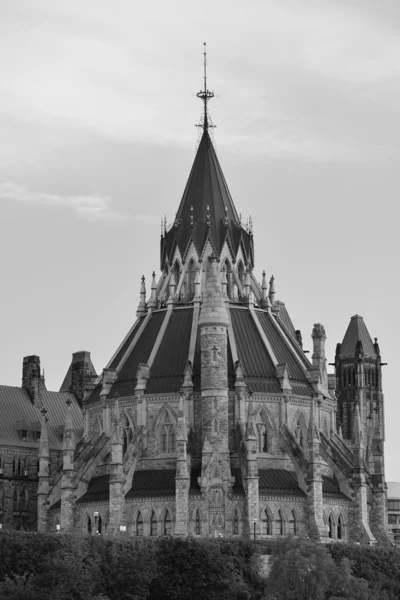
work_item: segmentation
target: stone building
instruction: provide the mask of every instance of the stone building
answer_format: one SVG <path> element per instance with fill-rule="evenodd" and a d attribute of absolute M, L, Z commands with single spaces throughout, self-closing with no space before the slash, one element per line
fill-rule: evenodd
<path fill-rule="evenodd" d="M 41 372 L 40 360 L 38 356 L 28 356 L 23 359 L 22 380 L 22 387 L 0 386 L 0 522 L 2 528 L 24 530 L 37 530 L 37 520 L 39 450 L 46 454 L 46 476 L 50 481 L 62 464 L 62 448 L 65 417 L 67 412 L 66 401 L 71 402 L 71 416 L 76 434 L 81 437 L 83 430 L 82 411 L 81 404 L 82 396 L 76 386 L 78 380 L 82 383 L 82 379 L 79 375 L 83 357 L 86 358 L 92 377 L 95 372 L 88 353 L 75 353 L 69 371 L 74 371 L 75 387 L 67 375 L 65 384 L 60 392 L 52 392 L 47 390 L 44 377 Z M 43 420 L 48 424 L 43 435 Z"/>
<path fill-rule="evenodd" d="M 89 533 L 121 533 L 136 537 L 165 535 L 249 537 L 308 536 L 320 540 L 351 540 L 363 543 L 388 542 L 383 447 L 384 434 L 381 360 L 378 342 L 373 343 L 361 316 L 352 317 L 342 343 L 337 346 L 334 376 L 327 373 L 325 350 L 326 332 L 319 322 L 312 329 L 313 352 L 310 361 L 303 350 L 301 333 L 294 326 L 284 303 L 276 299 L 274 278 L 258 280 L 254 271 L 254 243 L 251 221 L 245 226 L 236 210 L 211 139 L 207 104 L 213 94 L 205 88 L 198 95 L 204 103 L 203 132 L 190 175 L 172 226 L 163 225 L 160 253 L 161 276 L 152 275 L 148 292 L 143 276 L 136 321 L 98 378 L 70 370 L 62 387 L 68 394 L 62 444 L 62 467 L 49 473 L 50 419 L 42 418 L 42 442 L 40 446 L 37 501 L 39 530 Z M 74 418 L 75 397 L 82 398 L 83 436 L 79 435 Z"/>

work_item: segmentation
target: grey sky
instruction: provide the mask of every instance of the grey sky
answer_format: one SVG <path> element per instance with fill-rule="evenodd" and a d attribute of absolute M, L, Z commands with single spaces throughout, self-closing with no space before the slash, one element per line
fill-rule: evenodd
<path fill-rule="evenodd" d="M 396 422 L 400 416 L 397 400 L 396 370 L 400 364 L 397 319 L 399 301 L 398 234 L 399 113 L 400 99 L 400 9 L 397 2 L 353 1 L 176 1 L 37 1 L 1 0 L 0 5 L 0 236 L 2 299 L 1 383 L 19 385 L 23 355 L 40 354 L 50 389 L 59 389 L 73 351 L 90 349 L 97 371 L 101 371 L 132 323 L 139 298 L 140 276 L 159 269 L 159 222 L 164 213 L 171 221 L 181 197 L 194 156 L 201 105 L 195 95 L 202 85 L 202 41 L 209 42 L 209 86 L 217 95 L 210 105 L 218 155 L 236 205 L 245 217 L 251 212 L 255 226 L 256 273 L 275 274 L 278 297 L 286 303 L 296 327 L 301 329 L 306 347 L 311 348 L 312 323 L 321 322 L 326 326 L 329 363 L 353 313 L 362 314 L 372 337 L 378 336 L 385 363 L 384 380 L 386 408 L 388 480 L 399 480 Z"/>

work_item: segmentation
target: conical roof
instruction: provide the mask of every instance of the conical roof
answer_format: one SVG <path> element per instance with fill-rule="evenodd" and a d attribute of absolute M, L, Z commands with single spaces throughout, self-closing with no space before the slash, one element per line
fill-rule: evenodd
<path fill-rule="evenodd" d="M 376 352 L 370 335 L 365 324 L 362 316 L 355 314 L 351 319 L 341 345 L 339 356 L 342 357 L 355 357 L 357 342 L 361 340 L 363 351 L 365 356 L 376 357 Z"/>
<path fill-rule="evenodd" d="M 182 199 L 177 212 L 174 224 L 162 239 L 161 252 L 161 261 L 162 267 L 165 260 L 171 261 L 176 244 L 183 258 L 191 240 L 192 240 L 199 256 L 201 256 L 208 238 L 219 258 L 226 239 L 235 257 L 241 244 L 246 259 L 253 265 L 253 243 L 252 236 L 240 225 L 240 219 L 233 202 L 207 128 L 204 130 Z"/>

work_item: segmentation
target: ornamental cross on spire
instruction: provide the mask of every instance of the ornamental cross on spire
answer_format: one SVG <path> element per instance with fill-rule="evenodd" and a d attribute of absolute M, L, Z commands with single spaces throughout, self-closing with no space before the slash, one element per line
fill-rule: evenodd
<path fill-rule="evenodd" d="M 205 130 L 211 127 L 216 127 L 213 125 L 208 123 L 208 113 L 207 104 L 210 99 L 214 97 L 214 92 L 207 90 L 207 59 L 206 42 L 203 42 L 204 50 L 203 54 L 204 58 L 204 89 L 197 93 L 197 97 L 203 101 L 204 105 L 204 118 L 202 124 L 197 125 L 197 127 L 201 127 Z"/>

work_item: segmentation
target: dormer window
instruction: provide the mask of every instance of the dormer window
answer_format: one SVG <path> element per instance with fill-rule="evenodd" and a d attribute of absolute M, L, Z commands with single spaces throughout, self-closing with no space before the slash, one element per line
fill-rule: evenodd
<path fill-rule="evenodd" d="M 21 432 L 21 440 L 25 442 L 27 441 L 28 433 L 28 431 L 24 429 L 22 429 Z"/>
<path fill-rule="evenodd" d="M 35 431 L 34 434 L 36 443 L 37 442 L 39 442 L 41 437 L 41 432 L 39 431 Z"/>

